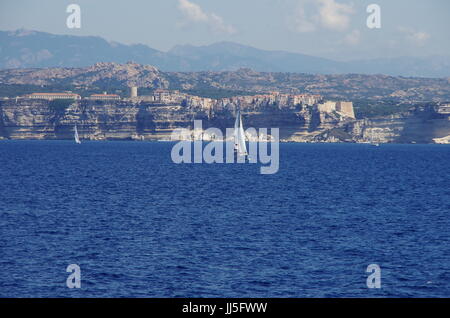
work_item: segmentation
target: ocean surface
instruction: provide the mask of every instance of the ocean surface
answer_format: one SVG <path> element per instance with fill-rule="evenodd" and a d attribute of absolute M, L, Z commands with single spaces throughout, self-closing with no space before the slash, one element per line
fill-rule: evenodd
<path fill-rule="evenodd" d="M 72 141 L 0 141 L 0 297 L 450 297 L 450 145 L 382 145 L 378 147 L 361 144 L 280 144 L 280 171 L 272 175 L 260 175 L 260 164 L 173 164 L 170 155 L 173 142 L 85 142 L 78 146 Z M 81 289 L 69 289 L 66 284 L 68 264 L 79 264 L 81 271 Z M 381 289 L 369 289 L 366 284 L 368 264 L 378 264 L 381 269 Z"/>

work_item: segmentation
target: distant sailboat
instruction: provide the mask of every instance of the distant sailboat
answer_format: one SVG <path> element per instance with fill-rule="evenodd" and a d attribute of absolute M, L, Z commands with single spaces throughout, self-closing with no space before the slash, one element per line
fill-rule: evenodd
<path fill-rule="evenodd" d="M 378 147 L 381 145 L 378 143 L 373 141 L 374 137 L 373 139 L 373 129 L 371 132 L 371 142 L 370 142 L 372 146 Z"/>
<path fill-rule="evenodd" d="M 78 129 L 77 131 L 77 127 L 75 124 L 74 131 L 74 137 L 75 141 L 77 144 L 81 144 L 81 142 L 79 138 Z"/>
<path fill-rule="evenodd" d="M 242 156 L 248 156 L 248 152 L 247 152 L 245 132 L 244 132 L 240 110 L 238 110 L 236 117 L 234 129 L 234 148 L 237 155 Z"/>

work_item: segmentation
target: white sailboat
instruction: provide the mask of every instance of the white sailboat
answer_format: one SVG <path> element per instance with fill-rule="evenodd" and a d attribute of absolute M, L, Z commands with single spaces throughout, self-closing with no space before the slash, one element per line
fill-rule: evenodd
<path fill-rule="evenodd" d="M 243 127 L 241 114 L 239 109 L 238 111 L 236 117 L 234 129 L 234 148 L 237 155 L 242 156 L 248 156 L 245 133 Z"/>
<path fill-rule="evenodd" d="M 77 144 L 81 144 L 81 141 L 80 141 L 78 133 L 77 127 L 75 124 L 74 131 L 74 137 L 75 141 Z"/>
<path fill-rule="evenodd" d="M 373 134 L 373 130 L 371 130 L 371 140 L 370 142 L 372 146 L 378 147 L 381 145 L 377 142 L 374 142 Z"/>

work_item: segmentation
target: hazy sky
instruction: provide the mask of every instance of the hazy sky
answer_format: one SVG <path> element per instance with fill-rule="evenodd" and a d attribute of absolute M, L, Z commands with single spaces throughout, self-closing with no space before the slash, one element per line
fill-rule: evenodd
<path fill-rule="evenodd" d="M 178 44 L 205 45 L 221 41 L 231 41 L 263 49 L 291 51 L 342 60 L 358 58 L 405 56 L 450 55 L 450 0 L 240 0 L 128 0 L 124 1 L 108 0 L 0 0 L 0 30 L 12 30 L 22 28 L 61 34 L 102 36 L 108 40 L 129 44 L 142 43 L 154 48 L 165 51 Z M 66 25 L 66 7 L 73 3 L 81 6 L 81 29 L 69 29 Z M 367 6 L 374 3 L 381 7 L 381 29 L 370 29 L 366 26 Z"/>

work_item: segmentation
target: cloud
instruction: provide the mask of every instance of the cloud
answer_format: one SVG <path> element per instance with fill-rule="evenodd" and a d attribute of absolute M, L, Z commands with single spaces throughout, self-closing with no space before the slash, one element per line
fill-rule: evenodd
<path fill-rule="evenodd" d="M 236 33 L 236 29 L 231 25 L 225 23 L 222 17 L 219 16 L 214 13 L 208 13 L 204 12 L 202 8 L 198 5 L 187 0 L 178 0 L 178 8 L 183 14 L 187 22 L 199 23 L 203 23 L 207 25 L 217 32 L 232 34 Z"/>
<path fill-rule="evenodd" d="M 296 14 L 292 17 L 293 29 L 298 32 L 302 33 L 311 32 L 316 30 L 316 26 L 314 22 L 313 22 L 308 19 L 303 6 L 298 6 L 296 10 Z"/>
<path fill-rule="evenodd" d="M 233 34 L 237 32 L 235 28 L 231 25 L 225 24 L 222 17 L 215 15 L 217 14 L 212 13 L 210 16 L 209 20 L 210 24 L 219 31 L 230 34 Z"/>
<path fill-rule="evenodd" d="M 296 10 L 294 16 L 291 20 L 293 24 L 293 29 L 298 32 L 311 32 L 320 27 L 338 31 L 343 31 L 347 30 L 350 24 L 350 17 L 354 12 L 353 6 L 348 4 L 340 3 L 335 0 L 300 0 Z"/>
<path fill-rule="evenodd" d="M 344 41 L 346 43 L 351 45 L 355 45 L 359 43 L 360 41 L 361 36 L 361 32 L 358 30 L 353 30 L 353 31 L 345 36 Z"/>
<path fill-rule="evenodd" d="M 207 22 L 208 20 L 208 15 L 204 13 L 200 6 L 196 4 L 192 3 L 187 0 L 179 0 L 179 2 L 178 6 L 179 10 L 183 12 L 183 13 L 186 17 L 188 19 L 195 22 Z"/>
<path fill-rule="evenodd" d="M 423 31 L 417 31 L 411 28 L 403 27 L 398 27 L 399 31 L 405 34 L 407 40 L 417 46 L 424 46 L 429 38 L 431 38 L 429 34 Z"/>
<path fill-rule="evenodd" d="M 349 15 L 354 13 L 353 7 L 350 5 L 338 3 L 334 0 L 319 0 L 320 6 L 319 11 L 320 21 L 324 27 L 331 29 L 336 29 L 342 31 L 347 29 L 349 25 L 350 19 Z"/>
<path fill-rule="evenodd" d="M 423 45 L 424 45 L 426 41 L 430 38 L 430 35 L 428 33 L 424 32 L 416 32 L 408 36 L 409 39 L 418 45 L 422 46 Z"/>

